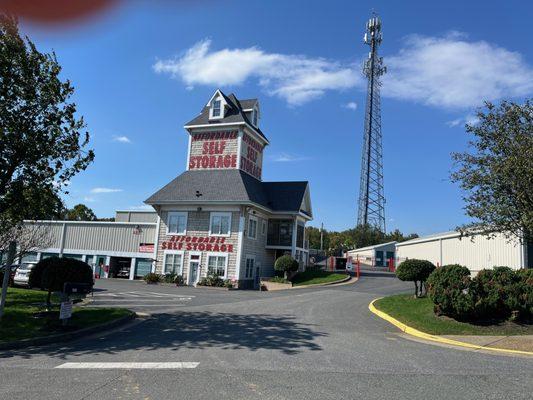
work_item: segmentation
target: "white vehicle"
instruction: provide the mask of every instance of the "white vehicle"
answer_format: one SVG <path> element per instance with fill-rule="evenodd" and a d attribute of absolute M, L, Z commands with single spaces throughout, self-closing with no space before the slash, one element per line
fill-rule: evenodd
<path fill-rule="evenodd" d="M 17 269 L 15 273 L 14 280 L 14 285 L 28 286 L 29 276 L 31 270 L 35 265 L 35 263 L 25 263 L 20 265 Z"/>

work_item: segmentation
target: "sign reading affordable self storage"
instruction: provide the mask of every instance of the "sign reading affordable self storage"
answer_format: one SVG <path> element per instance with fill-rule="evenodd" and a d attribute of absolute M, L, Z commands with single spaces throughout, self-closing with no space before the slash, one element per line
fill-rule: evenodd
<path fill-rule="evenodd" d="M 237 141 L 238 131 L 216 131 L 214 132 L 207 132 L 196 134 L 191 136 L 191 143 L 189 165 L 189 170 L 200 169 L 223 169 L 236 168 L 237 164 Z"/>
<path fill-rule="evenodd" d="M 194 236 L 193 236 L 173 236 L 167 241 L 163 241 L 160 247 L 164 250 L 178 250 L 201 251 L 232 253 L 234 249 L 234 245 L 225 242 L 225 237 Z"/>

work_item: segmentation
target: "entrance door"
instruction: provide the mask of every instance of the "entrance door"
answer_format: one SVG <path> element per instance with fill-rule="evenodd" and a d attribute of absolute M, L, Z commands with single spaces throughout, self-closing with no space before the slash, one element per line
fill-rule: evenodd
<path fill-rule="evenodd" d="M 97 277 L 102 278 L 104 277 L 104 268 L 106 260 L 106 256 L 96 256 L 95 259 L 96 259 L 95 264 L 95 276 L 99 276 Z"/>
<path fill-rule="evenodd" d="M 382 266 L 386 265 L 384 262 L 384 252 L 382 251 L 375 251 L 375 266 Z"/>
<path fill-rule="evenodd" d="M 199 278 L 200 266 L 200 253 L 197 254 L 191 253 L 189 255 L 189 263 L 188 284 L 190 285 L 194 285 L 198 282 Z"/>

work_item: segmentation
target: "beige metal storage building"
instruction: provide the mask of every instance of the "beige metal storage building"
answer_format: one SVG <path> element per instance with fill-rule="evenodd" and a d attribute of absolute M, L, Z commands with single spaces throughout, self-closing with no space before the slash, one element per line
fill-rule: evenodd
<path fill-rule="evenodd" d="M 452 231 L 414 239 L 396 244 L 396 255 L 398 264 L 406 259 L 423 259 L 431 261 L 436 265 L 458 264 L 468 267 L 473 273 L 482 269 L 497 266 L 507 266 L 515 269 L 531 267 L 531 256 L 528 264 L 527 249 L 532 247 L 516 242 L 510 242 L 501 234 L 491 239 L 481 235 L 463 236 L 457 231 Z"/>

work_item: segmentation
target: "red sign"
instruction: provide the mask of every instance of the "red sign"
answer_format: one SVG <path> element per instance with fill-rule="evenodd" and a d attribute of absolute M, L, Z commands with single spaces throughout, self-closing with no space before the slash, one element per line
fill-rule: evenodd
<path fill-rule="evenodd" d="M 161 242 L 161 248 L 164 250 L 176 250 L 199 251 L 205 251 L 229 253 L 233 252 L 234 245 L 225 243 L 226 237 L 180 236 L 172 236 L 169 241 L 165 241 Z"/>
<path fill-rule="evenodd" d="M 146 253 L 153 253 L 155 248 L 153 243 L 141 243 L 139 246 L 139 252 Z"/>

